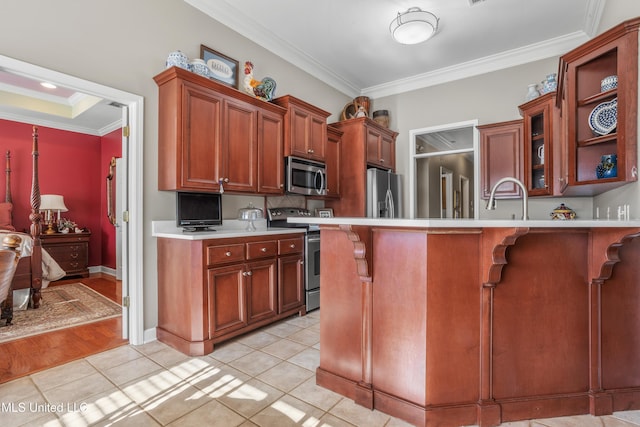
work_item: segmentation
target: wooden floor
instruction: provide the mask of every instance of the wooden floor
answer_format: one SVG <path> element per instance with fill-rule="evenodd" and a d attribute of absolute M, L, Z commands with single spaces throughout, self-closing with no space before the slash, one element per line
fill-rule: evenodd
<path fill-rule="evenodd" d="M 122 339 L 122 318 L 118 317 L 85 325 L 78 326 L 3 343 L 0 343 L 0 384 L 35 372 L 53 367 L 116 347 L 127 344 L 128 340 Z M 107 297 L 119 303 L 121 302 L 121 289 L 120 282 L 115 280 L 112 276 L 97 274 L 87 278 L 66 279 L 51 283 L 49 286 L 81 282 Z"/>

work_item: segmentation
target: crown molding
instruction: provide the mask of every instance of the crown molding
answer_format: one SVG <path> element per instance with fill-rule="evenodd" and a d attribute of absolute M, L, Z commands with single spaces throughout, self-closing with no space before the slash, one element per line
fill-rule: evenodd
<path fill-rule="evenodd" d="M 579 31 L 564 36 L 516 49 L 489 56 L 422 74 L 363 89 L 361 94 L 364 96 L 377 97 L 389 96 L 475 76 L 553 57 L 557 57 L 587 41 L 589 37 L 583 32 Z"/>

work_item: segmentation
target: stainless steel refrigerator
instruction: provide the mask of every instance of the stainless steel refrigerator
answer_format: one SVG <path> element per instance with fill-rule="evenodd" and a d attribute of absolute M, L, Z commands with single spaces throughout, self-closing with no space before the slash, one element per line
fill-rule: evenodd
<path fill-rule="evenodd" d="M 367 217 L 380 218 L 402 218 L 403 213 L 402 204 L 402 193 L 401 176 L 391 172 L 370 167 L 367 171 Z"/>

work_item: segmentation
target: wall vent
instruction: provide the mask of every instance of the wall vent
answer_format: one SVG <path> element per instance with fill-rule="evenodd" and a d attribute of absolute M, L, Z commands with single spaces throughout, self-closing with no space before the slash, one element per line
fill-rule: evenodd
<path fill-rule="evenodd" d="M 486 0 L 468 0 L 471 7 L 472 6 L 473 6 L 479 3 L 481 3 L 485 1 Z"/>

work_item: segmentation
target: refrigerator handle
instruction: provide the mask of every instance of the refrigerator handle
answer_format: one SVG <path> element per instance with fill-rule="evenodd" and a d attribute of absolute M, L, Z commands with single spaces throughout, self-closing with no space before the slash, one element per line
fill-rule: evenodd
<path fill-rule="evenodd" d="M 393 200 L 393 196 L 390 189 L 387 189 L 386 196 L 385 195 L 386 201 L 385 205 L 386 204 L 388 208 L 389 216 L 387 217 L 391 218 L 395 218 L 395 208 Z"/>

